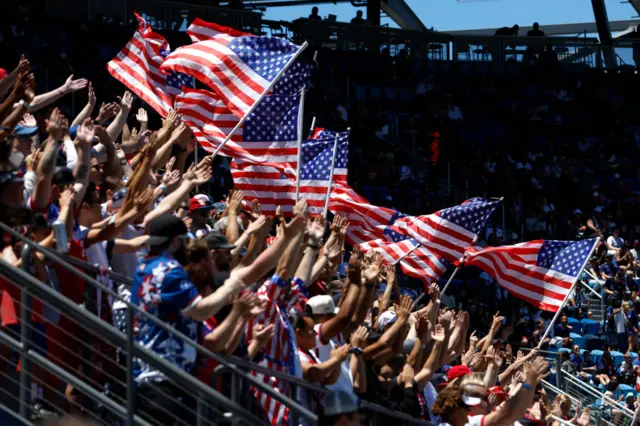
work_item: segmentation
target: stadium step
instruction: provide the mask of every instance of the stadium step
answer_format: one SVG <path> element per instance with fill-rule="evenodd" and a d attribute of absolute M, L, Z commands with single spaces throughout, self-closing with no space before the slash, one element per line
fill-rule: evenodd
<path fill-rule="evenodd" d="M 589 293 L 589 302 L 590 310 L 592 313 L 592 320 L 600 322 L 605 319 L 606 312 L 605 309 L 604 301 L 593 294 L 594 293 Z"/>

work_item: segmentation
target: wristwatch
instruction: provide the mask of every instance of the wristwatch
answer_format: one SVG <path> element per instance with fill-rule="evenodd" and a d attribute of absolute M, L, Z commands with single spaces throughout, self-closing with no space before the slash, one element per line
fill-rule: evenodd
<path fill-rule="evenodd" d="M 27 103 L 24 99 L 20 99 L 18 102 L 18 104 L 19 106 L 24 108 L 25 109 L 29 109 L 30 107 L 29 103 Z"/>
<path fill-rule="evenodd" d="M 361 356 L 363 353 L 364 352 L 362 348 L 358 347 L 351 347 L 349 351 L 350 354 L 353 354 L 357 356 Z"/>

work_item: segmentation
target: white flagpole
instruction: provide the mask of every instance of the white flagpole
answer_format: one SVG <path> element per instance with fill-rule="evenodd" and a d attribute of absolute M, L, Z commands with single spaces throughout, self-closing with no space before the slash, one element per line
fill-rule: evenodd
<path fill-rule="evenodd" d="M 323 218 L 324 217 L 326 220 L 327 216 L 330 196 L 332 189 L 334 170 L 337 153 L 337 146 L 339 137 L 339 133 L 336 133 L 333 150 L 333 153 L 331 166 L 325 202 Z"/>
<path fill-rule="evenodd" d="M 270 83 L 257 101 L 251 106 L 249 110 L 239 121 L 236 125 L 226 137 L 225 139 L 211 155 L 213 157 L 215 157 L 223 147 L 230 139 L 259 104 L 264 98 L 271 90 L 275 84 L 284 73 L 289 67 L 306 48 L 309 44 L 305 41 L 300 47 L 300 49 L 296 52 L 285 66 L 276 76 Z"/>
<path fill-rule="evenodd" d="M 296 182 L 296 204 L 299 199 L 300 185 L 300 176 L 302 157 L 303 126 L 304 112 L 303 113 L 304 106 L 305 90 L 305 86 L 303 86 L 301 92 L 299 110 L 298 117 L 297 154 Z"/>
<path fill-rule="evenodd" d="M 460 264 L 456 268 L 447 282 L 441 292 L 441 295 L 445 293 L 451 283 L 457 274 L 457 273 L 464 263 L 464 256 L 460 260 Z M 474 246 L 477 242 L 480 236 L 479 234 L 478 234 L 471 243 L 470 246 Z M 504 199 L 504 197 L 500 197 L 498 200 L 502 202 Z"/>
<path fill-rule="evenodd" d="M 563 302 L 555 314 L 550 324 L 541 338 L 539 343 L 537 347 L 539 349 L 544 341 L 548 336 L 552 328 L 557 320 L 561 314 L 563 309 L 568 301 L 569 297 L 574 290 L 578 283 L 581 274 L 587 263 L 590 259 L 599 241 L 599 237 L 597 237 L 590 251 L 577 275 L 577 276 L 571 288 L 564 299 Z"/>
<path fill-rule="evenodd" d="M 310 130 L 310 137 L 312 137 L 315 129 L 316 118 L 315 115 L 312 119 Z"/>
<path fill-rule="evenodd" d="M 586 288 L 595 295 L 599 298 L 602 299 L 602 296 L 583 281 L 581 280 L 579 280 L 580 284 Z"/>

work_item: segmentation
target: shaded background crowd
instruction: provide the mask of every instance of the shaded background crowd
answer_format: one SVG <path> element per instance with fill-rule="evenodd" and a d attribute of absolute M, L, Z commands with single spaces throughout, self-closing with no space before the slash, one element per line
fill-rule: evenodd
<path fill-rule="evenodd" d="M 423 284 L 383 266 L 377 257 L 355 253 L 346 264 L 339 264 L 347 224 L 336 218 L 326 236 L 319 223 L 304 218 L 304 205 L 267 251 L 261 247 L 276 225 L 260 214 L 259 206 L 241 206 L 225 160 L 206 161 L 190 170 L 195 145 L 176 118 L 164 121 L 125 93 L 120 83 L 109 77 L 104 66 L 130 39 L 134 27 L 120 23 L 51 21 L 24 6 L 0 15 L 0 49 L 5 69 L 0 75 L 19 83 L 6 88 L 5 99 L 24 100 L 33 116 L 22 116 L 6 129 L 0 202 L 11 208 L 15 186 L 23 182 L 28 208 L 35 214 L 27 222 L 26 236 L 53 245 L 52 222 L 67 219 L 70 254 L 133 278 L 136 290 L 146 280 L 137 265 L 153 271 L 146 258 L 167 251 L 188 270 L 193 292 L 164 300 L 176 313 L 195 308 L 194 297 L 210 302 L 183 322 L 168 314 L 168 322 L 214 351 L 258 361 L 278 371 L 293 373 L 286 365 L 298 350 L 302 378 L 346 392 L 338 406 L 355 404 L 352 394 L 427 421 L 440 417 L 454 426 L 469 424 L 510 424 L 526 416 L 538 420 L 551 413 L 579 424 L 588 424 L 589 409 L 581 412 L 562 394 L 553 404 L 536 388 L 551 370 L 534 352 L 519 355 L 517 349 L 536 347 L 552 315 L 532 308 L 509 294 L 487 275 L 471 268 L 462 270 L 445 296 L 434 287 L 417 307 L 405 296 L 422 294 Z M 497 245 L 540 238 L 559 239 L 603 238 L 583 280 L 601 297 L 606 308 L 596 307 L 590 291 L 579 286 L 542 349 L 562 353 L 562 368 L 605 394 L 603 404 L 616 400 L 634 411 L 638 360 L 638 244 L 637 150 L 640 127 L 633 73 L 606 73 L 576 65 L 560 64 L 552 54 L 520 64 L 460 63 L 412 60 L 407 52 L 339 52 L 321 49 L 305 109 L 305 127 L 315 115 L 318 126 L 340 131 L 350 126 L 349 184 L 372 203 L 410 214 L 426 214 L 475 196 L 504 196 L 504 212 L 496 212 L 480 239 L 480 245 Z M 67 336 L 78 333 L 79 325 L 38 305 L 40 348 L 81 373 L 86 362 L 72 353 L 79 345 Z M 65 398 L 41 387 L 32 393 L 36 410 L 82 412 L 83 395 L 59 382 Z M 40 270 L 36 261 L 35 276 L 77 303 L 84 302 L 81 284 L 45 263 Z M 281 304 L 276 288 L 290 284 L 300 299 L 291 299 L 284 314 L 296 332 L 296 349 L 285 339 L 270 306 Z M 4 282 L 1 320 L 5 329 L 19 336 L 19 290 Z M 119 306 L 98 296 L 95 313 L 122 329 Z M 256 394 L 250 403 L 254 411 L 276 422 L 289 414 L 282 406 L 265 406 Z M 141 391 L 141 412 L 161 425 L 162 414 L 146 403 L 159 396 Z M 4 238 L 3 259 L 19 263 L 19 242 Z M 191 355 L 161 353 L 182 369 L 193 371 Z M 44 140 L 65 140 L 52 168 L 42 166 L 54 148 Z M 185 33 L 166 32 L 167 38 L 174 48 L 188 42 Z M 4 347 L 5 373 L 15 371 L 16 355 Z M 185 247 L 169 247 L 177 236 L 188 232 L 194 240 Z M 212 302 L 215 293 L 237 297 L 231 307 Z M 213 366 L 200 362 L 197 375 L 207 382 Z M 189 402 L 176 408 L 177 418 L 190 419 Z M 259 297 L 239 294 L 246 285 L 257 284 Z M 312 394 L 305 403 L 316 412 L 324 410 Z M 174 211 L 184 221 L 155 222 Z M 352 411 L 326 412 L 326 417 L 352 417 Z M 116 347 L 106 363 L 119 370 Z M 146 304 L 144 292 L 130 296 L 133 303 Z M 120 286 L 117 293 L 129 298 L 129 289 Z M 185 396 L 167 384 L 166 393 Z M 36 81 L 18 75 L 32 71 Z M 275 268 L 275 276 L 264 282 L 267 272 Z M 122 390 L 113 385 L 113 395 L 122 397 Z M 611 419 L 622 414 L 614 409 L 607 414 Z M 43 149 L 31 151 L 35 138 Z"/>

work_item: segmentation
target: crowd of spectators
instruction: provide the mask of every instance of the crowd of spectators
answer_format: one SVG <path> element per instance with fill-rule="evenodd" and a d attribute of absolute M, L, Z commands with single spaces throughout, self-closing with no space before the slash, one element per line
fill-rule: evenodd
<path fill-rule="evenodd" d="M 257 204 L 242 204 L 243 193 L 231 190 L 229 173 L 209 158 L 191 163 L 196 145 L 188 129 L 173 112 L 162 121 L 126 91 L 103 70 L 131 35 L 131 29 L 114 22 L 58 26 L 18 8 L 1 30 L 0 45 L 7 53 L 0 85 L 3 150 L 0 177 L 1 219 L 45 247 L 56 247 L 74 257 L 133 278 L 132 287 L 116 285 L 105 275 L 100 278 L 120 295 L 215 352 L 233 355 L 335 390 L 324 403 L 317 395 L 303 395 L 300 402 L 322 415 L 327 422 L 358 421 L 356 396 L 419 418 L 452 424 L 510 425 L 525 417 L 539 421 L 551 414 L 579 425 L 589 424 L 589 408 L 582 411 L 563 395 L 552 403 L 538 385 L 551 371 L 534 350 L 525 355 L 517 350 L 537 347 L 562 352 L 562 369 L 609 393 L 604 397 L 635 406 L 625 390 L 636 383 L 638 361 L 638 273 L 635 180 L 637 124 L 633 75 L 604 73 L 577 66 L 565 67 L 553 60 L 504 65 L 413 61 L 407 52 L 372 54 L 322 51 L 307 104 L 306 119 L 316 115 L 319 126 L 339 130 L 352 127 L 348 182 L 371 202 L 411 214 L 425 214 L 475 195 L 504 196 L 506 209 L 482 235 L 482 244 L 494 245 L 534 238 L 578 239 L 599 236 L 603 239 L 584 279 L 609 305 L 604 326 L 593 321 L 588 289 L 578 286 L 553 333 L 541 342 L 551 316 L 515 299 L 488 275 L 464 269 L 446 295 L 432 284 L 423 303 L 414 306 L 406 287 L 417 286 L 376 255 L 352 249 L 346 265 L 341 265 L 349 223 L 337 215 L 330 225 L 307 214 L 304 201 L 297 205 L 293 219 L 264 217 Z M 55 362 L 82 377 L 98 351 L 103 354 L 102 377 L 90 377 L 100 390 L 110 386 L 115 395 L 120 348 L 94 348 L 85 360 L 78 337 L 87 335 L 80 325 L 35 299 L 33 306 L 33 345 Z M 136 363 L 137 410 L 153 423 L 166 424 L 166 410 L 192 425 L 194 402 L 154 367 Z M 178 367 L 209 383 L 215 366 L 210 359 L 198 359 L 192 347 L 141 317 L 137 317 L 136 340 Z M 91 399 L 44 371 L 34 367 L 33 404 L 78 414 Z M 77 304 L 86 303 L 85 282 L 35 254 L 31 274 Z M 3 279 L 1 320 L 6 333 L 20 337 L 20 287 Z M 123 331 L 126 306 L 97 291 L 92 312 Z M 282 425 L 289 411 L 277 404 L 265 406 L 257 389 L 251 401 L 252 411 Z M 5 237 L 1 258 L 20 267 L 21 242 Z M 1 372 L 16 370 L 17 353 L 2 345 Z M 289 395 L 288 383 L 260 376 L 269 385 Z M 581 339 L 588 325 L 598 339 Z M 178 46 L 185 35 L 173 33 L 168 38 Z M 59 226 L 66 228 L 67 242 L 55 230 Z"/>

